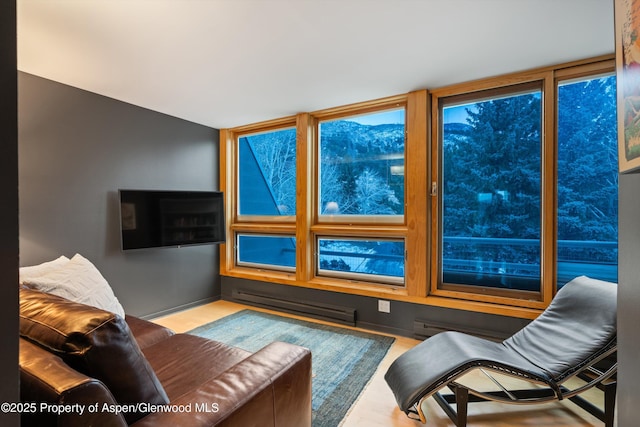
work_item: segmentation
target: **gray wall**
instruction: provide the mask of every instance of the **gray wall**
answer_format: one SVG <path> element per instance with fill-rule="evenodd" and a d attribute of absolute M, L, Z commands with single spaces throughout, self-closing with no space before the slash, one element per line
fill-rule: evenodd
<path fill-rule="evenodd" d="M 0 162 L 0 192 L 1 198 L 0 221 L 0 332 L 3 341 L 0 350 L 0 402 L 16 402 L 19 398 L 18 352 L 18 299 L 17 278 L 18 256 L 18 174 L 17 161 L 18 157 L 17 100 L 16 45 L 16 1 L 2 1 L 0 5 L 0 85 Z M 0 413 L 0 425 L 5 426 L 19 425 L 19 415 Z"/>
<path fill-rule="evenodd" d="M 640 174 L 620 175 L 619 198 L 620 202 L 619 225 L 619 280 L 618 311 L 619 359 L 618 416 L 619 426 L 638 426 L 638 410 L 637 405 L 640 399 L 640 336 L 638 329 L 640 321 Z"/>
<path fill-rule="evenodd" d="M 383 313 L 378 311 L 378 298 L 268 283 L 264 282 L 228 277 L 222 277 L 222 299 L 234 301 L 234 291 L 240 291 L 253 293 L 274 298 L 318 304 L 332 305 L 356 309 L 356 326 L 368 329 L 412 337 L 414 333 L 414 320 L 421 320 L 428 324 L 444 325 L 450 328 L 471 332 L 497 338 L 506 338 L 526 325 L 529 321 L 524 319 L 439 307 L 396 301 L 390 301 L 391 308 L 390 313 Z M 248 304 L 244 301 L 237 302 Z"/>
<path fill-rule="evenodd" d="M 177 248 L 151 249 L 122 252 L 120 246 L 118 189 L 201 190 L 218 190 L 218 134 L 217 130 L 128 104 L 24 73 L 19 73 L 19 140 L 20 266 L 32 265 L 64 255 L 71 257 L 77 252 L 91 261 L 108 281 L 127 312 L 141 316 L 153 315 L 194 303 L 216 299 L 220 294 L 218 246 L 212 245 Z"/>

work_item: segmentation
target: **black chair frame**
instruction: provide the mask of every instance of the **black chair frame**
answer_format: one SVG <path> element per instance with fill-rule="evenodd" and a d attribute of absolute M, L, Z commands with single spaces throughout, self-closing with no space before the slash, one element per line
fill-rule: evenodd
<path fill-rule="evenodd" d="M 433 398 L 457 427 L 467 427 L 468 404 L 480 402 L 496 402 L 521 405 L 540 404 L 554 401 L 569 400 L 605 423 L 605 427 L 613 427 L 617 386 L 615 376 L 617 372 L 617 361 L 603 372 L 590 365 L 573 376 L 579 378 L 586 384 L 574 389 L 570 389 L 562 385 L 554 389 L 545 384 L 543 387 L 514 390 L 508 390 L 503 386 L 483 368 L 478 368 L 501 389 L 494 391 L 478 391 L 453 381 L 446 385 L 452 393 L 445 394 L 438 391 L 429 396 L 423 396 L 415 406 L 407 411 L 416 417 L 409 417 L 426 423 L 426 417 L 421 408 L 424 401 L 429 397 Z M 600 408 L 584 398 L 580 394 L 594 387 L 604 392 L 604 408 Z M 602 358 L 610 357 L 616 353 L 618 347 L 614 345 Z M 501 369 L 497 372 L 505 374 L 505 370 Z M 515 374 L 519 379 L 523 376 Z"/>
<path fill-rule="evenodd" d="M 547 309 L 525 327 L 504 341 L 497 342 L 453 331 L 442 332 L 431 337 L 404 353 L 393 362 L 385 375 L 385 379 L 393 392 L 399 407 L 410 417 L 427 423 L 422 407 L 425 399 L 433 397 L 457 427 L 464 427 L 467 423 L 468 404 L 489 401 L 521 405 L 531 405 L 566 400 L 576 404 L 605 423 L 606 427 L 613 427 L 614 420 L 617 370 L 617 323 L 616 319 L 617 285 L 581 276 L 566 284 L 557 294 Z M 483 373 L 498 387 L 498 391 L 479 391 L 464 385 L 464 375 L 477 370 Z M 497 373 L 527 381 L 532 387 L 508 391 L 490 372 Z M 594 387 L 604 391 L 604 409 L 598 408 L 580 395 Z M 446 387 L 452 394 L 442 394 Z"/>

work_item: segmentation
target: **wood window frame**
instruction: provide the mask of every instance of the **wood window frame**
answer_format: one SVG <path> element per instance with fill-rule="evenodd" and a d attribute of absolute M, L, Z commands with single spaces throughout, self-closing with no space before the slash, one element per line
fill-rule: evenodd
<path fill-rule="evenodd" d="M 389 293 L 401 297 L 426 296 L 426 282 L 427 250 L 425 245 L 428 221 L 424 214 L 427 207 L 426 185 L 427 179 L 427 145 L 428 99 L 426 89 L 411 93 L 297 115 L 236 128 L 220 130 L 221 159 L 220 176 L 221 187 L 225 193 L 228 240 L 220 254 L 221 275 L 257 280 L 266 280 L 283 284 L 332 290 L 351 293 L 389 297 Z M 400 107 L 405 108 L 405 214 L 401 223 L 371 220 L 322 221 L 318 213 L 318 142 L 317 138 L 319 121 L 377 112 Z M 286 220 L 239 217 L 235 208 L 238 192 L 237 188 L 238 176 L 238 138 L 244 134 L 263 132 L 289 127 L 293 122 L 296 128 L 296 210 L 295 223 Z M 318 237 L 333 237 L 384 239 L 402 239 L 405 243 L 406 257 L 405 286 L 339 278 L 318 276 L 316 269 L 316 242 Z M 235 265 L 235 237 L 237 233 L 259 233 L 295 235 L 297 248 L 295 273 L 283 271 L 269 271 Z"/>
<path fill-rule="evenodd" d="M 441 119 L 440 108 L 442 100 L 454 97 L 471 100 L 481 95 L 485 91 L 492 91 L 496 94 L 509 93 L 512 88 L 534 82 L 539 82 L 542 91 L 541 154 L 541 275 L 540 292 L 512 291 L 485 288 L 480 286 L 448 284 L 441 282 L 441 258 L 440 251 L 442 235 L 441 228 L 442 196 L 439 192 L 431 197 L 431 270 L 429 294 L 433 296 L 454 299 L 462 301 L 466 300 L 529 309 L 543 310 L 551 301 L 556 292 L 557 190 L 557 88 L 558 81 L 607 73 L 613 71 L 613 57 L 603 57 L 494 78 L 490 78 L 448 87 L 431 91 L 432 111 L 432 122 L 439 124 L 431 129 L 431 182 L 436 182 L 438 188 L 442 188 L 441 163 Z"/>
<path fill-rule="evenodd" d="M 238 139 L 245 135 L 275 131 L 284 129 L 295 128 L 297 134 L 297 122 L 296 117 L 286 117 L 275 120 L 239 127 L 232 129 L 221 129 L 219 134 L 220 146 L 220 185 L 225 194 L 226 233 L 227 237 L 225 245 L 221 245 L 220 256 L 220 270 L 222 275 L 238 274 L 259 275 L 264 278 L 289 279 L 296 274 L 286 269 L 281 270 L 249 267 L 236 265 L 236 241 L 238 234 L 262 234 L 292 236 L 296 236 L 296 227 L 295 216 L 272 217 L 264 216 L 238 215 L 237 202 L 239 195 L 239 166 Z"/>
<path fill-rule="evenodd" d="M 613 54 L 430 90 L 420 90 L 396 96 L 312 112 L 305 112 L 283 118 L 240 127 L 220 130 L 220 185 L 225 194 L 227 244 L 220 246 L 220 275 L 259 281 L 402 301 L 413 303 L 530 319 L 535 318 L 550 302 L 555 292 L 556 190 L 556 122 L 555 113 L 556 85 L 558 80 L 610 72 L 614 65 Z M 542 200 L 541 295 L 533 300 L 501 295 L 479 295 L 452 288 L 445 290 L 438 288 L 438 270 L 439 196 L 431 195 L 431 182 L 439 183 L 438 148 L 438 98 L 467 93 L 471 96 L 479 91 L 539 80 L 543 81 L 543 103 Z M 366 113 L 392 107 L 403 102 L 406 109 L 405 172 L 405 220 L 400 224 L 370 223 L 328 223 L 319 221 L 317 211 L 317 137 L 319 120 Z M 237 136 L 243 133 L 261 132 L 290 126 L 296 126 L 296 188 L 296 209 L 295 222 L 239 220 L 234 209 L 237 193 Z M 315 269 L 315 243 L 318 236 L 388 238 L 405 238 L 406 262 L 404 287 L 317 276 Z M 236 232 L 295 235 L 297 246 L 295 272 L 267 271 L 234 265 L 234 240 Z"/>

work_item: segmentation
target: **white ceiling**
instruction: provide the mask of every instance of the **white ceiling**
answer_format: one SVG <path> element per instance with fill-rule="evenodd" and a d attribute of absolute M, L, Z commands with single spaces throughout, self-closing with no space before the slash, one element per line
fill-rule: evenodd
<path fill-rule="evenodd" d="M 18 70 L 208 126 L 219 128 L 236 126 L 424 89 L 605 54 L 614 52 L 613 0 L 18 0 Z"/>

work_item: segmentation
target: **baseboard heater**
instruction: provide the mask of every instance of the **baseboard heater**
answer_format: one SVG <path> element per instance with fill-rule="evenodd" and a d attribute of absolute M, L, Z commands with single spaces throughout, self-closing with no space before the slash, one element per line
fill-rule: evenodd
<path fill-rule="evenodd" d="M 501 341 L 506 338 L 493 331 L 486 330 L 459 325 L 436 322 L 432 320 L 425 320 L 415 319 L 413 327 L 414 338 L 423 340 L 444 331 L 455 331 L 460 332 L 495 341 Z"/>
<path fill-rule="evenodd" d="M 307 301 L 293 300 L 256 293 L 250 291 L 238 290 L 233 289 L 232 294 L 233 300 L 265 308 L 278 310 L 293 314 L 300 315 L 347 325 L 351 326 L 355 326 L 356 318 L 356 309 L 352 308 Z"/>

